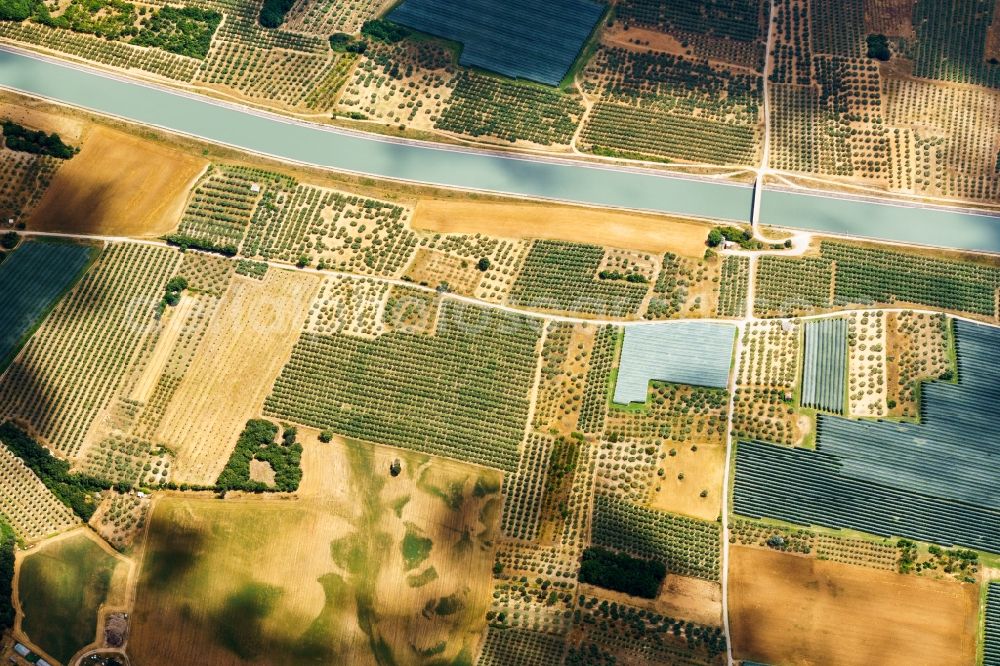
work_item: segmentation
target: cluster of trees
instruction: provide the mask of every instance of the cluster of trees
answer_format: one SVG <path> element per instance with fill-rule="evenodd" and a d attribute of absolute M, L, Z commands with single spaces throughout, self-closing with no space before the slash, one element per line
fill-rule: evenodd
<path fill-rule="evenodd" d="M 89 521 L 97 506 L 91 494 L 113 487 L 109 481 L 80 473 L 71 473 L 69 462 L 55 457 L 9 420 L 0 427 L 0 439 L 14 455 L 20 458 L 58 499 L 68 506 L 84 521 Z M 123 491 L 128 489 L 124 484 L 119 490 Z"/>
<path fill-rule="evenodd" d="M 742 249 L 759 249 L 761 245 L 760 242 L 753 239 L 752 231 L 730 226 L 723 227 L 715 227 L 709 233 L 707 240 L 707 244 L 711 247 L 718 247 L 724 241 L 733 242 L 739 244 Z"/>
<path fill-rule="evenodd" d="M 123 0 L 72 0 L 59 16 L 52 16 L 47 6 L 42 2 L 38 2 L 32 20 L 49 27 L 74 31 L 80 33 L 95 35 L 110 40 L 124 39 L 138 35 L 140 30 L 135 24 L 138 14 L 134 5 Z"/>
<path fill-rule="evenodd" d="M 177 276 L 170 279 L 166 285 L 164 295 L 157 307 L 157 316 L 161 315 L 168 306 L 174 307 L 179 303 L 182 292 L 188 288 L 188 280 L 182 276 Z"/>
<path fill-rule="evenodd" d="M 41 3 L 36 0 L 0 0 L 0 20 L 7 21 L 23 21 L 34 15 L 38 7 Z"/>
<path fill-rule="evenodd" d="M 888 61 L 891 57 L 891 52 L 889 46 L 887 36 L 880 34 L 872 34 L 867 36 L 867 53 L 868 57 L 882 61 Z"/>
<path fill-rule="evenodd" d="M 598 277 L 603 280 L 608 280 L 617 281 L 624 280 L 631 283 L 640 283 L 644 284 L 648 282 L 646 276 L 639 273 L 631 273 L 623 274 L 622 272 L 615 270 L 603 270 L 599 272 Z"/>
<path fill-rule="evenodd" d="M 264 0 L 259 16 L 259 21 L 260 25 L 266 28 L 279 28 L 284 21 L 286 15 L 290 10 L 294 4 L 294 0 Z"/>
<path fill-rule="evenodd" d="M 333 33 L 329 38 L 329 42 L 333 51 L 338 52 L 354 53 L 361 54 L 366 51 L 368 45 L 367 41 L 350 34 L 341 32 Z"/>
<path fill-rule="evenodd" d="M 386 43 L 396 43 L 406 38 L 411 34 L 411 30 L 403 26 L 384 19 L 376 19 L 365 22 L 361 29 L 361 34 L 373 40 Z"/>
<path fill-rule="evenodd" d="M 131 43 L 140 46 L 157 47 L 170 52 L 203 60 L 207 56 L 211 43 L 212 36 L 222 19 L 222 15 L 215 11 L 192 7 L 179 8 L 170 6 L 165 6 L 157 11 Z"/>
<path fill-rule="evenodd" d="M 652 599 L 656 597 L 667 572 L 665 564 L 658 561 L 635 558 L 623 553 L 619 553 L 600 547 L 590 547 L 584 551 L 578 579 L 582 582 L 644 598 Z"/>
<path fill-rule="evenodd" d="M 235 256 L 238 252 L 238 248 L 234 243 L 220 244 L 208 239 L 197 238 L 189 235 L 179 233 L 175 233 L 166 236 L 164 239 L 169 244 L 177 246 L 183 250 L 191 248 L 217 253 L 230 257 Z"/>
<path fill-rule="evenodd" d="M 45 155 L 67 160 L 77 153 L 78 149 L 65 144 L 56 133 L 48 134 L 44 132 L 31 130 L 9 120 L 2 121 L 4 140 L 6 147 L 12 150 L 39 155 Z"/>
<path fill-rule="evenodd" d="M 900 552 L 899 563 L 899 570 L 902 574 L 925 569 L 932 570 L 940 566 L 947 574 L 975 573 L 979 558 L 977 551 L 966 549 L 944 549 L 936 545 L 929 545 L 928 550 L 931 559 L 922 563 L 918 561 L 918 547 L 914 541 L 903 538 L 898 540 L 896 545 Z M 974 582 L 974 578 L 967 576 L 964 580 Z"/>
<path fill-rule="evenodd" d="M 252 492 L 262 492 L 273 490 L 284 492 L 293 492 L 298 488 L 302 474 L 300 463 L 302 451 L 302 445 L 296 441 L 298 431 L 293 427 L 284 427 L 281 443 L 276 442 L 279 427 L 268 420 L 254 419 L 248 422 L 238 441 L 229 461 L 217 480 L 217 487 L 219 491 L 240 490 Z M 250 464 L 253 459 L 269 463 L 274 472 L 274 484 L 273 488 L 261 482 L 250 480 Z"/>
<path fill-rule="evenodd" d="M 15 232 L 11 231 L 0 235 L 0 248 L 7 250 L 11 250 L 15 248 L 19 242 L 20 236 Z"/>

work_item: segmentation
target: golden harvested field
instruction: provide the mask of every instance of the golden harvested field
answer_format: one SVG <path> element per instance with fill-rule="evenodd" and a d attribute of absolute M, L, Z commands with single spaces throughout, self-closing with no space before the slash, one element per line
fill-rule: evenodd
<path fill-rule="evenodd" d="M 161 321 L 165 321 L 150 358 L 144 370 L 132 390 L 130 399 L 143 403 L 148 402 L 156 386 L 157 381 L 167 365 L 172 351 L 182 333 L 186 321 L 197 303 L 197 298 L 189 296 L 182 299 L 178 305 L 164 312 Z"/>
<path fill-rule="evenodd" d="M 610 211 L 553 204 L 513 204 L 423 199 L 417 204 L 412 225 L 414 229 L 444 233 L 484 234 L 496 237 L 561 240 L 660 253 L 669 251 L 680 255 L 701 258 L 704 254 L 709 226 L 699 222 L 672 217 Z"/>
<path fill-rule="evenodd" d="M 165 413 L 155 437 L 176 453 L 174 479 L 179 482 L 210 484 L 215 482 L 247 420 L 258 413 L 275 379 L 290 355 L 320 282 L 319 276 L 274 269 L 268 272 L 263 280 L 235 277 L 208 326 L 193 359 Z"/>
<path fill-rule="evenodd" d="M 732 546 L 730 562 L 730 613 L 735 657 L 768 663 L 794 665 L 879 665 L 884 666 L 926 664 L 938 666 L 975 664 L 978 588 L 974 585 L 932 580 L 916 576 L 786 554 L 770 550 Z"/>
<path fill-rule="evenodd" d="M 156 501 L 139 582 L 129 652 L 136 664 L 210 663 L 214 665 L 327 663 L 331 664 L 424 663 L 436 660 L 473 662 L 490 597 L 491 542 L 499 506 L 497 473 L 449 461 L 410 454 L 368 444 L 338 440 L 322 445 L 315 431 L 302 429 L 304 478 L 294 498 L 245 497 L 225 500 L 171 496 Z M 391 478 L 388 467 L 397 456 L 402 460 L 402 474 Z"/>
<path fill-rule="evenodd" d="M 80 153 L 64 163 L 27 223 L 32 230 L 138 237 L 154 237 L 170 231 L 180 218 L 189 189 L 207 165 L 208 161 L 135 136 L 101 126 L 94 126 L 84 133 Z"/>

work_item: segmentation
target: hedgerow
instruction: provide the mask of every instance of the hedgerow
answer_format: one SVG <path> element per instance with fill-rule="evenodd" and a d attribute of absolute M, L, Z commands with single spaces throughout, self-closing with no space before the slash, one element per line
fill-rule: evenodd
<path fill-rule="evenodd" d="M 33 471 L 51 492 L 85 521 L 89 521 L 97 506 L 90 494 L 110 488 L 111 484 L 106 480 L 78 473 L 71 473 L 69 462 L 55 457 L 12 422 L 9 421 L 0 426 L 0 440 Z"/>

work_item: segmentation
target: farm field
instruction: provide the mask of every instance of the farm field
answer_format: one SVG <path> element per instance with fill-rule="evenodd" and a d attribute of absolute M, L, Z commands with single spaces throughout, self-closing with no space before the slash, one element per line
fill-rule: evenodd
<path fill-rule="evenodd" d="M 218 305 L 201 338 L 188 368 L 164 410 L 153 440 L 163 443 L 175 453 L 173 476 L 176 481 L 198 484 L 214 483 L 247 420 L 257 412 L 295 345 L 309 306 L 319 286 L 318 277 L 270 269 L 261 281 L 240 277 L 234 278 Z"/>
<path fill-rule="evenodd" d="M 994 205 L 999 195 L 1000 98 L 996 9 L 989 1 L 853 2 L 834 5 L 808 0 L 787 0 L 771 5 L 759 2 L 725 2 L 707 12 L 692 2 L 669 7 L 647 0 L 630 0 L 611 13 L 592 0 L 564 0 L 541 9 L 522 2 L 497 10 L 492 2 L 456 6 L 448 0 L 409 0 L 395 7 L 383 2 L 297 2 L 274 15 L 249 0 L 190 0 L 185 7 L 135 9 L 100 0 L 84 11 L 53 6 L 49 18 L 13 16 L 0 22 L 0 34 L 5 40 L 204 94 L 383 133 L 454 143 L 458 141 L 553 153 L 689 165 L 743 179 L 762 157 L 764 79 L 769 80 L 770 168 L 778 177 L 828 189 Z M 868 36 L 884 38 L 882 49 L 868 48 Z M 764 46 L 773 35 L 771 54 Z"/>
<path fill-rule="evenodd" d="M 887 407 L 890 400 L 896 403 L 892 411 L 894 415 L 913 418 L 920 412 L 917 401 L 920 382 L 942 376 L 952 368 L 948 353 L 949 341 L 952 335 L 950 322 L 945 315 L 928 315 L 904 312 L 887 316 L 887 340 L 886 355 L 894 360 L 886 365 Z"/>
<path fill-rule="evenodd" d="M 721 622 L 721 586 L 717 583 L 707 581 L 698 578 L 668 574 L 657 598 L 653 600 L 646 600 L 584 584 L 580 585 L 580 593 L 584 595 L 595 596 L 644 609 L 671 617 L 681 617 L 700 624 L 718 626 Z"/>
<path fill-rule="evenodd" d="M 26 336 L 39 324 L 41 319 L 62 293 L 72 285 L 96 253 L 96 247 L 75 244 L 27 241 L 21 244 L 19 248 L 0 265 L 0 283 L 5 293 L 5 302 L 0 317 L 0 371 L 2 371 L 17 352 Z"/>
<path fill-rule="evenodd" d="M 670 382 L 720 388 L 727 387 L 735 328 L 727 325 L 680 322 L 638 327 L 626 327 L 613 400 L 617 403 L 645 402 L 649 381 L 655 379 Z"/>
<path fill-rule="evenodd" d="M 886 393 L 887 357 L 886 352 L 887 340 L 885 330 L 885 317 L 882 312 L 867 312 L 857 313 L 849 318 L 848 333 L 849 414 L 860 416 L 885 416 L 887 409 Z"/>
<path fill-rule="evenodd" d="M 799 367 L 801 327 L 790 322 L 759 321 L 749 323 L 744 329 L 741 355 L 734 394 L 733 422 L 734 436 L 738 438 L 755 439 L 788 445 L 801 445 L 812 430 L 811 420 L 798 412 L 794 405 L 794 392 L 801 373 Z"/>
<path fill-rule="evenodd" d="M 84 132 L 85 124 L 65 113 L 54 113 L 36 108 L 39 104 L 34 100 L 23 98 L 16 103 L 6 102 L 0 102 L 0 116 L 27 127 L 50 133 L 57 133 L 63 140 L 71 145 L 78 145 Z"/>
<path fill-rule="evenodd" d="M 321 444 L 315 431 L 304 432 L 303 479 L 296 499 L 275 500 L 247 497 L 224 500 L 171 496 L 159 499 L 153 511 L 148 547 L 140 578 L 129 654 L 147 664 L 169 664 L 191 659 L 207 659 L 216 664 L 258 663 L 265 655 L 269 663 L 335 662 L 366 663 L 429 663 L 438 658 L 470 662 L 479 632 L 484 629 L 492 561 L 488 544 L 495 528 L 499 479 L 497 474 L 450 461 L 342 440 Z M 391 478 L 388 467 L 397 456 L 402 462 L 402 475 Z M 270 533 L 267 539 L 259 538 L 263 525 Z"/>
<path fill-rule="evenodd" d="M 168 232 L 174 227 L 184 205 L 188 189 L 207 164 L 205 160 L 142 139 L 121 131 L 95 126 L 83 134 L 81 152 L 62 165 L 27 222 L 33 230 L 120 236 L 152 237 Z"/>
<path fill-rule="evenodd" d="M 34 643 L 65 664 L 79 650 L 97 639 L 98 611 L 103 604 L 113 605 L 122 603 L 127 565 L 108 552 L 107 548 L 85 530 L 80 530 L 42 546 L 19 561 L 17 577 L 17 596 L 24 614 L 21 627 Z"/>
<path fill-rule="evenodd" d="M 927 579 L 742 546 L 731 547 L 730 588 L 734 657 L 765 663 L 826 664 L 835 665 L 936 663 L 957 665 L 975 663 L 975 629 L 978 594 L 977 586 Z"/>
<path fill-rule="evenodd" d="M 636 313 L 640 308 L 648 290 L 649 276 L 640 269 L 633 272 L 641 277 L 639 282 L 629 282 L 622 274 L 616 279 L 600 279 L 599 273 L 607 252 L 601 246 L 545 240 L 534 242 L 521 271 L 513 285 L 509 300 L 513 304 L 534 309 L 564 312 L 569 311 L 609 317 L 627 317 Z"/>
<path fill-rule="evenodd" d="M 19 538 L 29 543 L 42 539 L 77 524 L 78 520 L 70 508 L 63 504 L 22 461 L 0 441 L 0 513 Z"/>
<path fill-rule="evenodd" d="M 395 445 L 512 471 L 528 414 L 530 385 L 533 380 L 540 326 L 536 319 L 449 302 L 442 307 L 434 335 L 393 332 L 369 340 L 344 333 L 327 334 L 303 333 L 265 404 L 265 414 L 320 428 L 328 428 L 346 436 L 372 439 Z M 441 420 L 441 413 L 449 413 L 450 419 Z"/>
<path fill-rule="evenodd" d="M 555 240 L 604 245 L 662 254 L 670 252 L 687 257 L 700 258 L 704 253 L 707 228 L 703 223 L 674 218 L 546 204 L 481 203 L 471 201 L 421 199 L 415 207 L 412 226 L 416 230 L 444 233 L 483 234 L 504 238 Z"/>
<path fill-rule="evenodd" d="M 824 240 L 820 244 L 820 255 L 802 258 L 782 257 L 763 257 L 758 265 L 755 310 L 759 316 L 792 316 L 857 306 L 867 307 L 882 304 L 895 307 L 919 306 L 940 309 L 992 321 L 998 317 L 996 294 L 1000 284 L 1000 268 L 992 257 L 935 256 L 931 253 Z"/>
<path fill-rule="evenodd" d="M 608 496 L 598 495 L 594 501 L 593 544 L 632 553 L 637 556 L 665 562 L 669 571 L 678 575 L 694 577 L 710 581 L 718 580 L 721 545 L 719 524 L 648 509 Z"/>
<path fill-rule="evenodd" d="M 155 305 L 162 296 L 165 284 L 180 262 L 180 254 L 167 248 L 132 244 L 113 244 L 104 250 L 93 267 L 67 296 L 61 300 L 0 381 L 0 414 L 25 422 L 35 434 L 56 453 L 69 457 L 78 455 L 99 412 L 108 407 L 141 353 L 141 347 L 155 319 Z"/>
<path fill-rule="evenodd" d="M 155 239 L 119 210 L 110 222 L 137 239 L 107 241 L 88 272 L 54 306 L 0 382 L 0 423 L 9 419 L 60 459 L 44 485 L 0 443 L 0 515 L 28 545 L 27 562 L 79 534 L 115 558 L 114 580 L 83 571 L 83 606 L 103 595 L 130 614 L 128 653 L 134 663 L 290 664 L 635 665 L 723 666 L 731 640 L 738 660 L 776 664 L 896 663 L 875 650 L 898 650 L 900 663 L 971 663 L 976 616 L 968 591 L 996 577 L 1000 512 L 996 491 L 1000 349 L 1000 264 L 992 257 L 771 230 L 773 241 L 706 242 L 711 225 L 679 218 L 506 199 L 312 170 L 150 131 L 141 139 L 199 164 Z M 766 2 L 720 0 L 709 17 L 695 3 L 624 0 L 614 8 L 614 49 L 597 35 L 572 87 L 551 89 L 459 67 L 443 44 L 422 34 L 393 43 L 357 32 L 379 7 L 297 2 L 280 28 L 259 29 L 258 7 L 241 0 L 215 8 L 226 15 L 205 57 L 221 69 L 231 56 L 258 71 L 294 71 L 300 47 L 353 67 L 346 75 L 377 108 L 395 107 L 401 123 L 448 113 L 457 130 L 488 127 L 499 142 L 541 112 L 531 141 L 582 134 L 523 95 L 502 123 L 490 115 L 525 89 L 554 105 L 604 105 L 758 130 Z M 778 88 L 818 91 L 797 80 L 836 74 L 860 91 L 879 82 L 861 55 L 869 23 L 905 20 L 896 0 L 820 6 L 808 0 L 775 0 L 782 27 L 796 42 L 778 41 Z M 869 157 L 845 143 L 877 108 L 851 105 L 846 120 L 817 129 L 817 165 L 832 172 Z M 595 560 L 667 575 L 654 590 L 588 570 Z M 236 437 L 256 419 L 267 419 L 286 440 L 254 448 Z M 85 486 L 85 528 L 63 502 L 60 482 Z M 364 52 L 328 55 L 326 31 L 348 29 Z M 263 102 L 284 84 L 279 77 L 268 90 L 234 64 L 230 74 Z M 21 246 L 0 263 L 0 283 L 21 252 L 52 243 L 32 238 L 30 220 Z M 65 130 L 83 146 L 98 132 L 75 111 Z M 138 598 L 119 593 L 128 565 L 137 572 Z M 722 513 L 727 465 L 734 475 L 731 513 Z M 44 26 L 0 21 L 0 35 Z M 890 40 L 892 52 L 924 47 Z M 720 586 L 729 575 L 728 610 Z"/>
<path fill-rule="evenodd" d="M 705 520 L 714 520 L 719 516 L 723 473 L 726 460 L 724 446 L 710 444 L 697 444 L 692 447 L 675 448 L 676 453 L 669 461 L 661 463 L 665 471 L 663 479 L 651 488 L 649 506 L 657 510 L 695 517 Z M 705 497 L 700 496 L 703 491 L 708 491 Z"/>

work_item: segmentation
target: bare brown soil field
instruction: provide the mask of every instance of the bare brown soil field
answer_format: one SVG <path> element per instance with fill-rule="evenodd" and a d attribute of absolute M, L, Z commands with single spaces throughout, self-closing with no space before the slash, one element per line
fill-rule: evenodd
<path fill-rule="evenodd" d="M 237 276 L 232 282 L 204 335 L 189 369 L 168 406 L 155 439 L 167 445 L 176 455 L 173 472 L 175 481 L 202 484 L 214 484 L 246 422 L 258 413 L 271 387 L 297 340 L 309 306 L 320 284 L 319 276 L 271 269 L 262 281 Z"/>
<path fill-rule="evenodd" d="M 864 0 L 865 23 L 868 32 L 910 38 L 914 36 L 912 20 L 914 3 L 912 0 Z"/>
<path fill-rule="evenodd" d="M 649 505 L 656 509 L 713 521 L 719 517 L 721 507 L 722 480 L 725 463 L 725 447 L 708 444 L 697 444 L 697 451 L 691 451 L 691 446 L 686 443 L 682 445 L 673 444 L 665 445 L 664 450 L 675 448 L 677 455 L 660 460 L 660 465 L 666 469 L 664 478 L 656 477 L 652 483 Z M 709 492 L 706 498 L 699 495 L 704 489 Z M 684 480 L 677 479 L 679 472 L 684 474 Z"/>
<path fill-rule="evenodd" d="M 679 618 L 707 625 L 718 626 L 722 622 L 721 587 L 718 583 L 668 573 L 658 597 L 652 600 L 643 599 L 581 583 L 579 594 L 595 597 L 653 611 L 662 615 Z"/>
<path fill-rule="evenodd" d="M 988 28 L 986 40 L 984 57 L 988 60 L 992 58 L 1000 59 L 1000 0 L 995 0 L 992 22 Z"/>
<path fill-rule="evenodd" d="M 916 664 L 959 665 L 975 664 L 978 589 L 975 585 L 941 581 L 760 549 L 732 546 L 730 553 L 730 614 L 736 658 L 792 665 L 912 665 Z"/>
<path fill-rule="evenodd" d="M 605 30 L 601 36 L 601 41 L 606 44 L 617 46 L 636 51 L 645 52 L 654 51 L 682 56 L 686 54 L 686 48 L 673 36 L 665 33 L 650 29 L 632 26 L 626 31 L 621 23 L 617 23 L 612 27 Z"/>
<path fill-rule="evenodd" d="M 207 161 L 128 134 L 97 125 L 84 132 L 81 152 L 61 166 L 52 183 L 28 221 L 32 230 L 146 237 L 161 235 L 176 226 L 184 207 L 188 191 L 207 164 Z"/>
<path fill-rule="evenodd" d="M 298 494 L 285 498 L 249 496 L 223 500 L 173 495 L 156 501 L 138 588 L 129 653 L 136 664 L 208 663 L 221 665 L 326 663 L 335 664 L 422 664 L 437 660 L 473 663 L 490 598 L 493 537 L 499 504 L 497 473 L 466 465 L 339 438 L 328 444 L 319 443 L 316 430 L 302 428 L 304 477 Z M 397 478 L 389 475 L 389 465 L 399 457 L 403 470 Z"/>
<path fill-rule="evenodd" d="M 670 251 L 680 255 L 701 258 L 704 254 L 709 225 L 680 218 L 584 208 L 553 204 L 507 203 L 484 203 L 476 201 L 446 201 L 435 199 L 423 199 L 417 204 L 412 225 L 415 229 L 445 233 L 487 234 L 495 237 L 562 240 L 659 253 Z"/>

